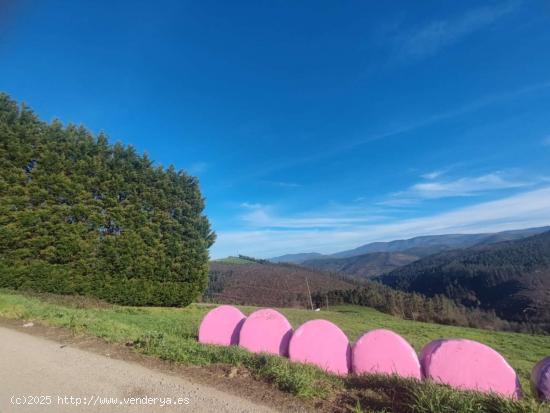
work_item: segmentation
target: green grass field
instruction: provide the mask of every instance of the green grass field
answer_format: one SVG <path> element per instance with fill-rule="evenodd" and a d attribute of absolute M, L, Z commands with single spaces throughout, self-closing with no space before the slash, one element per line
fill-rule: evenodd
<path fill-rule="evenodd" d="M 546 412 L 550 410 L 532 400 L 528 380 L 530 372 L 536 362 L 550 353 L 550 336 L 537 336 L 454 327 L 402 320 L 365 307 L 347 306 L 334 307 L 327 311 L 315 312 L 296 309 L 281 309 L 295 328 L 309 319 L 323 318 L 338 324 L 353 341 L 364 331 L 376 328 L 388 328 L 404 336 L 418 351 L 432 339 L 457 337 L 473 339 L 485 343 L 503 354 L 520 375 L 526 398 L 521 402 L 513 402 L 471 393 L 453 391 L 445 387 L 380 376 L 344 379 L 328 375 L 313 367 L 295 364 L 281 358 L 251 354 L 236 347 L 205 346 L 197 343 L 196 336 L 200 321 L 213 304 L 193 304 L 186 308 L 144 308 L 101 305 L 90 301 L 58 297 L 32 297 L 0 289 L 0 316 L 35 321 L 45 324 L 69 328 L 78 334 L 96 336 L 115 343 L 133 342 L 137 350 L 169 360 L 192 365 L 205 365 L 213 363 L 223 363 L 245 367 L 257 379 L 270 382 L 280 389 L 305 398 L 337 399 L 354 394 L 350 402 L 356 411 L 399 412 Z M 254 307 L 240 307 L 248 315 Z"/>
<path fill-rule="evenodd" d="M 216 263 L 231 264 L 254 264 L 254 261 L 249 260 L 244 258 L 232 256 L 230 256 L 225 258 L 214 260 L 212 261 Z"/>

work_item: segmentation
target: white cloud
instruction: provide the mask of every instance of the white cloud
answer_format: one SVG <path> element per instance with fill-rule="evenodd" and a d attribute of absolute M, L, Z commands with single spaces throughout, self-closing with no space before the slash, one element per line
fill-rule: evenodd
<path fill-rule="evenodd" d="M 275 229 L 280 230 L 312 228 L 319 229 L 336 228 L 361 225 L 378 221 L 387 217 L 371 213 L 372 211 L 359 207 L 334 209 L 328 212 L 313 214 L 302 214 L 297 216 L 287 217 L 281 216 L 274 213 L 274 207 L 269 205 L 244 203 L 240 205 L 248 211 L 241 215 L 241 219 L 248 228 Z"/>
<path fill-rule="evenodd" d="M 218 240 L 212 249 L 212 256 L 220 257 L 238 253 L 261 257 L 269 257 L 291 252 L 314 251 L 329 253 L 355 247 L 368 242 L 407 238 L 415 236 L 431 234 L 491 232 L 547 225 L 550 225 L 550 186 L 541 189 L 525 192 L 494 201 L 481 203 L 438 214 L 382 224 L 366 224 L 349 227 L 339 227 L 332 229 L 314 228 L 278 230 L 269 228 L 238 231 L 218 231 Z"/>
<path fill-rule="evenodd" d="M 197 175 L 205 172 L 209 169 L 210 165 L 209 163 L 205 162 L 196 162 L 187 167 L 187 171 L 191 174 L 193 175 Z"/>
<path fill-rule="evenodd" d="M 391 197 L 382 201 L 377 202 L 377 205 L 388 207 L 405 208 L 415 205 L 419 204 L 419 198 L 407 197 L 404 192 L 400 192 L 395 194 Z"/>
<path fill-rule="evenodd" d="M 264 182 L 264 183 L 275 186 L 283 188 L 297 188 L 302 186 L 302 185 L 295 182 L 285 181 L 273 181 L 267 180 L 262 182 Z"/>
<path fill-rule="evenodd" d="M 473 9 L 453 19 L 445 19 L 433 21 L 422 27 L 410 32 L 401 34 L 394 40 L 396 44 L 397 52 L 401 57 L 420 58 L 435 54 L 442 49 L 458 42 L 464 38 L 474 33 L 492 25 L 505 16 L 517 10 L 520 5 L 520 1 L 510 1 L 492 6 L 485 6 Z"/>
<path fill-rule="evenodd" d="M 408 197 L 428 199 L 458 196 L 469 196 L 478 194 L 484 192 L 506 189 L 520 188 L 534 185 L 535 182 L 512 179 L 499 172 L 495 172 L 489 174 L 472 177 L 466 177 L 448 181 L 434 181 L 422 182 L 415 184 L 405 191 L 405 195 Z"/>
<path fill-rule="evenodd" d="M 287 188 L 296 188 L 301 186 L 300 184 L 293 182 L 274 182 L 273 184 L 280 187 Z"/>
<path fill-rule="evenodd" d="M 382 201 L 378 202 L 378 205 L 397 207 L 407 207 L 417 205 L 422 201 L 429 200 L 456 197 L 467 197 L 483 195 L 500 190 L 508 190 L 524 188 L 532 188 L 543 185 L 550 181 L 550 178 L 543 176 L 521 176 L 519 171 L 498 171 L 477 176 L 463 177 L 452 179 L 438 179 L 445 173 L 440 171 L 434 171 L 420 176 L 425 180 L 416 183 L 405 190 L 391 194 L 388 198 Z"/>
<path fill-rule="evenodd" d="M 244 202 L 239 205 L 242 207 L 242 208 L 250 210 L 256 210 L 267 207 L 260 203 L 254 203 Z"/>
<path fill-rule="evenodd" d="M 421 177 L 425 179 L 432 180 L 437 178 L 441 176 L 445 172 L 441 171 L 433 171 L 422 175 Z"/>

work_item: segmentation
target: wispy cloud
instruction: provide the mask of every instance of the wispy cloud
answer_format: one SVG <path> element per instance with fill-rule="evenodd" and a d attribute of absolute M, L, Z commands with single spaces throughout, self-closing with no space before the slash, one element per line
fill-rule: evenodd
<path fill-rule="evenodd" d="M 422 175 L 421 177 L 425 179 L 432 180 L 437 178 L 443 174 L 445 172 L 437 170 L 439 171 L 433 171 Z"/>
<path fill-rule="evenodd" d="M 301 184 L 295 183 L 297 182 L 278 181 L 264 181 L 268 184 L 282 188 L 296 188 L 301 187 Z"/>
<path fill-rule="evenodd" d="M 487 95 L 458 107 L 430 115 L 413 121 L 409 123 L 404 123 L 395 127 L 379 133 L 368 134 L 354 139 L 340 139 L 337 144 L 325 150 L 319 150 L 307 156 L 278 159 L 274 159 L 268 164 L 251 172 L 250 171 L 233 181 L 232 184 L 247 180 L 266 176 L 278 171 L 285 170 L 307 164 L 333 158 L 373 142 L 393 138 L 410 133 L 435 124 L 449 120 L 498 104 L 521 98 L 527 95 L 550 89 L 550 80 L 539 83 L 532 84 L 516 89 L 501 93 Z"/>
<path fill-rule="evenodd" d="M 201 174 L 205 172 L 209 169 L 210 165 L 209 163 L 205 162 L 195 162 L 187 167 L 187 170 L 190 174 L 195 175 Z"/>
<path fill-rule="evenodd" d="M 541 182 L 539 178 L 524 179 L 520 179 L 510 173 L 498 172 L 495 172 L 483 175 L 470 177 L 463 177 L 452 180 L 434 180 L 442 175 L 428 174 L 426 181 L 420 182 L 413 185 L 405 191 L 400 192 L 393 195 L 390 200 L 397 200 L 401 199 L 414 200 L 470 196 L 497 190 L 520 188 L 533 186 Z"/>
<path fill-rule="evenodd" d="M 421 58 L 435 54 L 440 50 L 457 43 L 468 36 L 492 25 L 504 17 L 512 13 L 518 9 L 521 3 L 518 1 L 510 1 L 499 4 L 472 9 L 461 15 L 452 19 L 441 19 L 430 22 L 424 26 L 408 32 L 399 34 L 394 40 L 396 51 L 401 57 L 408 58 Z"/>
<path fill-rule="evenodd" d="M 240 204 L 240 207 L 249 210 L 256 210 L 261 209 L 267 207 L 263 204 L 259 203 L 254 203 L 244 202 Z"/>
<path fill-rule="evenodd" d="M 378 134 L 371 134 L 354 139 L 343 139 L 341 145 L 332 148 L 328 151 L 324 152 L 316 152 L 316 154 L 308 158 L 303 158 L 290 164 L 281 163 L 278 169 L 283 169 L 288 166 L 312 161 L 316 161 L 335 156 L 339 154 L 351 151 L 361 146 L 373 142 L 401 136 L 438 123 L 457 118 L 464 115 L 481 110 L 488 107 L 521 98 L 528 95 L 550 89 L 550 81 L 527 85 L 523 87 L 501 93 L 489 94 L 452 109 L 433 114 L 399 126 Z"/>
<path fill-rule="evenodd" d="M 525 192 L 493 201 L 481 203 L 434 215 L 396 221 L 389 223 L 356 225 L 352 227 L 323 228 L 289 229 L 283 230 L 258 228 L 241 231 L 219 231 L 218 240 L 212 250 L 213 256 L 218 257 L 239 253 L 263 257 L 269 257 L 290 252 L 313 251 L 328 253 L 355 247 L 367 242 L 399 239 L 430 234 L 491 232 L 546 225 L 550 225 L 550 187 Z"/>
<path fill-rule="evenodd" d="M 550 146 L 550 135 L 549 135 L 544 138 L 543 138 L 542 142 L 543 146 Z"/>
<path fill-rule="evenodd" d="M 245 212 L 239 216 L 245 226 L 257 229 L 269 229 L 286 230 L 312 228 L 319 229 L 330 229 L 361 225 L 378 221 L 387 217 L 375 213 L 367 208 L 355 207 L 350 207 L 335 209 L 322 213 L 315 213 L 301 214 L 294 216 L 282 216 L 276 213 L 276 208 L 270 205 L 258 204 L 244 203 L 241 205 Z"/>

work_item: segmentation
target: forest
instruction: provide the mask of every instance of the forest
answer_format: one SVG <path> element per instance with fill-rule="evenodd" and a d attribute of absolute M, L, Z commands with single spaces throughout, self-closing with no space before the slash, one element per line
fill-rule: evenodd
<path fill-rule="evenodd" d="M 427 257 L 393 271 L 378 278 L 379 281 L 393 288 L 409 292 L 415 292 L 431 297 L 442 295 L 468 307 L 494 311 L 498 317 L 511 321 L 538 325 L 550 332 L 550 231 L 523 239 L 445 252 Z"/>
<path fill-rule="evenodd" d="M 509 331 L 536 334 L 550 334 L 550 326 L 527 321 L 510 321 L 498 317 L 494 310 L 485 310 L 478 308 L 467 307 L 442 295 L 437 295 L 429 297 L 416 293 L 410 293 L 393 289 L 376 282 L 368 281 L 362 286 L 351 289 L 335 290 L 324 293 L 317 293 L 313 295 L 313 302 L 319 307 L 348 304 L 370 307 L 387 314 L 393 315 L 403 319 L 449 325 L 487 329 L 490 330 Z"/>

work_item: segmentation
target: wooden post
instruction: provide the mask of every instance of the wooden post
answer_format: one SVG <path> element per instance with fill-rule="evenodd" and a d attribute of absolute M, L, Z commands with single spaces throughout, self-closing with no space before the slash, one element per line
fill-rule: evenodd
<path fill-rule="evenodd" d="M 308 291 L 309 299 L 312 311 L 313 309 L 314 311 L 314 307 L 313 305 L 311 293 L 308 281 L 308 279 L 306 276 L 305 280 L 306 278 L 306 283 Z"/>

